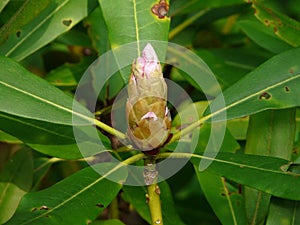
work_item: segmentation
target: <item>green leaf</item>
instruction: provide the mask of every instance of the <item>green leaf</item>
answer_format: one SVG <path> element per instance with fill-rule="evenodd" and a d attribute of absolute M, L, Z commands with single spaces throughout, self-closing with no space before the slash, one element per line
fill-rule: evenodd
<path fill-rule="evenodd" d="M 210 123 L 204 123 L 200 129 L 199 136 L 198 138 L 194 135 L 193 135 L 191 144 L 193 149 L 196 149 L 196 152 L 204 152 L 211 137 L 211 132 L 215 132 L 215 135 L 218 136 L 218 131 L 222 132 L 223 125 L 221 123 L 220 125 L 216 123 L 215 123 L 212 127 Z M 227 128 L 224 133 L 224 138 L 220 147 L 219 151 L 226 152 L 233 152 L 239 149 L 239 145 L 228 130 Z M 207 149 L 207 151 L 211 152 L 218 151 L 218 149 Z M 214 147 L 213 143 L 210 147 Z"/>
<path fill-rule="evenodd" d="M 244 209 L 244 200 L 242 195 L 237 186 L 232 185 L 224 178 L 218 175 L 207 172 L 199 172 L 197 167 L 195 167 L 197 176 L 201 185 L 201 187 L 206 197 L 214 211 L 223 225 L 230 225 L 234 224 L 237 225 L 242 224 L 246 224 L 246 215 Z"/>
<path fill-rule="evenodd" d="M 266 223 L 266 225 L 271 225 L 275 224 L 278 225 L 299 225 L 300 223 L 300 205 L 299 201 L 291 201 L 283 199 L 273 198 L 272 198 L 268 216 Z"/>
<path fill-rule="evenodd" d="M 275 109 L 295 107 L 300 105 L 299 99 L 300 93 L 299 84 L 300 86 L 300 69 L 298 65 L 298 57 L 300 57 L 300 47 L 280 54 L 275 56 L 251 72 L 243 78 L 227 89 L 214 100 L 210 103 L 210 108 L 214 109 L 213 113 L 209 116 L 214 116 L 214 121 L 220 120 L 224 114 L 225 110 L 227 115 L 227 120 L 241 117 L 268 109 Z M 225 109 L 222 105 L 223 99 L 224 97 L 226 104 Z M 208 109 L 204 115 L 210 114 Z"/>
<path fill-rule="evenodd" d="M 45 80 L 46 80 L 51 84 L 58 87 L 65 88 L 72 88 L 74 89 L 77 85 L 80 78 L 85 71 L 95 59 L 95 57 L 82 57 L 80 62 L 75 64 L 69 63 L 67 63 L 51 71 L 46 75 Z"/>
<path fill-rule="evenodd" d="M 218 175 L 207 172 L 209 171 L 199 172 L 198 167 L 195 166 L 195 170 L 197 175 L 198 180 L 205 195 L 208 201 L 221 222 L 225 225 L 226 224 L 246 224 L 246 217 L 243 205 L 244 201 L 239 188 L 231 184 L 224 178 Z M 197 151 L 204 151 L 207 145 L 207 143 L 210 137 L 211 125 L 206 123 L 201 128 L 198 143 L 191 144 L 197 147 Z M 234 152 L 240 147 L 228 130 L 226 130 L 225 134 L 224 139 L 220 148 L 220 152 Z M 215 149 L 208 149 L 208 151 L 215 151 Z"/>
<path fill-rule="evenodd" d="M 0 65 L 2 69 L 0 73 L 0 103 L 0 129 L 9 134 L 18 138 L 35 149 L 47 154 L 64 158 L 81 158 L 82 154 L 79 152 L 73 132 L 73 128 L 82 133 L 82 142 L 90 146 L 86 156 L 93 154 L 92 151 L 97 151 L 106 150 L 107 148 L 99 145 L 95 139 L 99 138 L 97 135 L 93 137 L 90 133 L 89 126 L 93 124 L 93 116 L 88 110 L 58 89 L 54 87 L 47 82 L 33 74 L 32 74 L 10 59 L 4 57 L 0 57 Z M 98 134 L 104 143 L 108 143 L 107 138 L 99 133 Z"/>
<path fill-rule="evenodd" d="M 244 140 L 246 139 L 247 129 L 248 129 L 249 117 L 241 117 L 243 118 L 238 118 L 230 120 L 227 121 L 227 125 L 226 126 L 227 128 L 236 140 Z"/>
<path fill-rule="evenodd" d="M 85 224 L 94 220 L 108 205 L 117 194 L 121 188 L 121 184 L 106 179 L 106 176 L 113 173 L 120 183 L 126 179 L 127 174 L 124 168 L 120 168 L 116 171 L 111 163 L 103 163 L 94 166 L 94 168 L 86 168 L 76 173 L 47 189 L 37 192 L 30 193 L 24 196 L 13 218 L 6 223 L 6 225 L 19 224 L 19 225 L 30 224 L 34 225 L 39 224 L 59 224 L 63 225 L 78 224 Z M 104 171 L 106 171 L 106 175 L 101 177 L 94 169 Z"/>
<path fill-rule="evenodd" d="M 269 7 L 269 5 L 265 4 L 261 1 L 253 1 L 252 7 L 255 9 L 255 15 L 264 25 L 268 27 L 273 28 L 273 30 L 276 35 L 287 43 L 295 47 L 299 46 L 300 44 L 300 23 L 284 14 L 278 12 Z"/>
<path fill-rule="evenodd" d="M 53 158 L 39 157 L 34 160 L 34 173 L 32 191 L 35 191 L 39 189 L 41 182 L 45 176 L 48 172 L 53 163 L 61 161 L 63 161 L 62 159 L 58 158 Z"/>
<path fill-rule="evenodd" d="M 272 52 L 277 53 L 278 53 L 291 49 L 291 46 L 286 43 L 278 38 L 271 30 L 265 28 L 262 24 L 257 21 L 247 20 L 242 20 L 237 23 L 238 25 L 246 34 L 248 36 L 256 43 L 260 46 Z"/>
<path fill-rule="evenodd" d="M 231 153 L 220 153 L 215 157 L 210 157 L 208 152 L 207 156 L 195 155 L 192 161 L 197 167 L 199 164 L 199 159 L 211 162 L 210 166 L 205 170 L 214 173 L 236 182 L 265 192 L 278 197 L 294 200 L 300 200 L 300 192 L 299 188 L 300 182 L 300 174 L 285 170 L 290 166 L 290 162 L 286 160 L 272 157 Z M 185 154 L 184 152 L 179 154 Z"/>
<path fill-rule="evenodd" d="M 292 109 L 274 110 L 269 110 L 250 116 L 249 126 L 247 136 L 247 140 L 245 149 L 245 153 L 250 154 L 270 156 L 282 158 L 290 161 L 292 153 L 295 134 L 296 123 L 295 118 L 295 111 L 296 111 L 293 107 Z"/>
<path fill-rule="evenodd" d="M 12 144 L 18 144 L 22 143 L 21 141 L 14 137 L 0 130 L 0 141 L 3 142 L 9 143 Z"/>
<path fill-rule="evenodd" d="M 136 187 L 138 186 L 124 186 L 123 191 L 124 189 L 124 193 L 123 196 L 126 201 L 133 205 L 133 206 L 141 216 L 144 219 L 149 223 L 151 223 L 151 218 L 149 208 L 146 202 L 146 198 L 145 196 L 147 192 L 147 191 L 146 187 L 142 186 Z M 158 184 L 161 192 L 160 197 L 161 199 L 163 219 L 163 223 L 167 225 L 183 225 L 184 223 L 182 222 L 175 209 L 170 188 L 166 182 L 162 182 Z"/>
<path fill-rule="evenodd" d="M 295 127 L 296 123 L 295 118 L 295 109 L 284 109 L 282 110 L 269 110 L 250 116 L 250 120 L 247 135 L 247 140 L 245 149 L 245 153 L 258 155 L 271 156 L 290 160 L 292 153 L 295 134 Z M 271 195 L 262 192 L 251 188 L 245 187 L 244 190 L 246 209 L 249 224 L 262 224 L 265 219 L 268 212 Z"/>
<path fill-rule="evenodd" d="M 0 175 L 0 223 L 2 224 L 12 217 L 19 203 L 26 192 L 29 192 L 32 184 L 33 178 L 33 164 L 32 157 L 29 151 L 24 149 L 15 153 L 11 160 L 6 164 Z"/>
<path fill-rule="evenodd" d="M 108 31 L 111 48 L 116 49 L 122 45 L 134 42 L 137 42 L 130 47 L 128 54 L 134 58 L 136 58 L 142 54 L 142 50 L 148 41 L 168 41 L 168 34 L 170 21 L 169 17 L 160 18 L 151 11 L 152 7 L 159 2 L 156 0 L 145 1 L 141 0 L 126 1 L 120 0 L 113 1 L 99 0 L 99 1 L 107 27 Z M 127 67 L 121 70 L 121 75 L 124 83 L 128 83 L 131 67 Z M 163 53 L 161 58 L 163 61 L 166 50 L 167 42 L 164 46 L 163 42 L 160 47 L 166 49 L 160 49 Z M 115 53 L 117 61 L 121 60 L 125 55 L 118 56 L 117 51 Z"/>
<path fill-rule="evenodd" d="M 170 20 L 168 17 L 160 18 L 152 13 L 151 9 L 154 5 L 158 3 L 156 0 L 145 1 L 139 0 L 127 1 L 119 0 L 115 1 L 111 1 L 99 0 L 100 5 L 102 9 L 103 15 L 106 22 L 109 34 L 110 43 L 113 49 L 121 45 L 132 42 L 137 42 L 151 40 L 168 41 L 168 33 Z M 141 55 L 142 48 L 138 42 L 136 57 L 137 56 Z"/>
<path fill-rule="evenodd" d="M 250 48 L 243 48 L 231 49 L 230 52 L 226 49 L 204 50 L 199 50 L 195 52 L 199 55 L 211 69 L 218 80 L 222 89 L 226 89 L 236 82 L 248 73 L 255 69 L 259 65 L 267 59 L 266 56 L 261 53 L 261 49 L 257 49 L 252 47 Z"/>
<path fill-rule="evenodd" d="M 27 14 L 34 13 L 35 15 L 32 20 L 26 22 L 20 25 L 15 21 L 10 21 L 9 25 L 15 27 L 12 31 L 7 32 L 9 35 L 6 41 L 0 47 L 0 53 L 3 55 L 8 56 L 17 60 L 20 61 L 40 48 L 44 46 L 56 38 L 63 33 L 69 30 L 85 17 L 97 6 L 97 0 L 85 1 L 55 0 L 55 1 L 44 0 L 43 3 L 40 1 L 31 1 L 24 3 L 24 7 L 21 11 L 17 11 L 13 18 L 26 18 Z M 35 9 L 39 10 L 37 14 L 35 14 Z M 34 4 L 42 3 L 38 5 Z M 41 4 L 44 7 L 40 7 Z"/>
<path fill-rule="evenodd" d="M 0 2 L 0 13 L 4 8 L 7 4 L 8 4 L 10 0 L 4 0 Z"/>
<path fill-rule="evenodd" d="M 98 55 L 101 55 L 107 51 L 110 50 L 110 44 L 108 38 L 108 32 L 103 16 L 102 11 L 100 7 L 98 7 L 82 22 L 84 22 L 84 26 L 87 27 L 88 35 L 89 35 L 91 40 L 92 40 L 92 45 L 94 49 L 98 52 Z"/>

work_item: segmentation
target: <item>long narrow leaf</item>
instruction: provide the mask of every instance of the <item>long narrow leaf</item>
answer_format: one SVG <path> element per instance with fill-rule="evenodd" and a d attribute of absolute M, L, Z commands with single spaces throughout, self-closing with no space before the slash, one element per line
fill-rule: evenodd
<path fill-rule="evenodd" d="M 54 1 L 46 1 L 46 8 L 42 11 L 31 21 L 21 27 L 17 27 L 17 31 L 10 34 L 6 41 L 0 46 L 0 53 L 20 61 L 40 48 L 52 41 L 61 34 L 69 30 L 85 17 L 91 11 L 98 5 L 96 0 L 83 1 L 61 0 L 56 0 Z M 24 6 L 32 9 L 32 13 L 35 13 L 35 9 L 34 4 L 36 3 L 32 1 Z M 18 17 L 27 16 L 22 14 L 22 12 L 31 13 L 24 9 L 21 13 L 19 11 Z M 14 27 L 14 24 L 10 25 Z"/>
<path fill-rule="evenodd" d="M 37 192 L 30 193 L 24 196 L 13 218 L 6 223 L 6 225 L 19 225 L 32 224 L 30 225 L 42 224 L 46 225 L 55 224 L 67 225 L 74 224 L 84 224 L 89 223 L 96 218 L 99 213 L 103 211 L 117 194 L 121 187 L 120 182 L 125 181 L 127 174 L 123 167 L 116 171 L 113 169 L 111 164 L 100 164 L 92 168 L 90 167 L 82 170 L 47 189 Z M 114 173 L 114 178 L 118 178 L 119 183 L 111 181 L 105 178 L 105 176 L 101 176 L 93 169 L 107 171 L 106 175 Z"/>
<path fill-rule="evenodd" d="M 288 108 L 298 106 L 300 106 L 299 97 L 300 99 L 300 71 L 298 58 L 300 57 L 300 47 L 280 54 L 272 58 L 247 75 L 222 93 L 211 103 L 210 107 L 214 110 L 210 116 L 215 116 L 213 121 L 222 120 L 223 112 L 226 111 L 227 115 L 227 119 L 237 118 L 256 113 L 267 109 Z M 226 104 L 225 108 L 222 104 L 223 98 L 225 99 Z M 204 115 L 210 114 L 210 110 L 207 110 Z"/>

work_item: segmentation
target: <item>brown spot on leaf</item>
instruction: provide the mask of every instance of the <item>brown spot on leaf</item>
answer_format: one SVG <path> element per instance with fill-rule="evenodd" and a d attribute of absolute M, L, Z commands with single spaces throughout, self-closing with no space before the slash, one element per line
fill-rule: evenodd
<path fill-rule="evenodd" d="M 158 195 L 162 194 L 161 193 L 161 191 L 158 185 L 156 185 L 155 189 L 155 193 Z"/>
<path fill-rule="evenodd" d="M 63 25 L 67 26 L 68 27 L 71 25 L 72 21 L 71 19 L 66 19 L 62 21 Z"/>
<path fill-rule="evenodd" d="M 290 69 L 289 72 L 290 74 L 294 74 L 294 70 L 292 69 Z"/>
<path fill-rule="evenodd" d="M 271 96 L 268 92 L 264 92 L 259 96 L 259 100 L 264 100 L 262 99 L 267 100 L 271 98 Z"/>
<path fill-rule="evenodd" d="M 152 6 L 154 7 L 151 8 L 151 12 L 156 15 L 157 15 L 159 19 L 161 19 L 165 18 L 168 14 L 169 10 L 169 6 L 167 2 L 165 1 L 167 0 L 160 0 L 160 2 Z"/>

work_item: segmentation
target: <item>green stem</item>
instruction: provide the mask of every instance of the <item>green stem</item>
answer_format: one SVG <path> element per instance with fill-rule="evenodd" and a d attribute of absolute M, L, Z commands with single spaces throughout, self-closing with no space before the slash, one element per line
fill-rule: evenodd
<path fill-rule="evenodd" d="M 198 158 L 207 158 L 201 155 L 198 155 L 190 153 L 181 153 L 169 152 L 165 152 L 163 153 L 158 154 L 155 158 L 157 159 L 174 158 L 189 158 L 193 157 Z"/>
<path fill-rule="evenodd" d="M 117 197 L 115 198 L 114 198 L 110 205 L 110 218 L 113 219 L 117 219 L 119 218 L 119 214 L 118 201 Z"/>
<path fill-rule="evenodd" d="M 111 127 L 100 121 L 96 119 L 93 120 L 95 121 L 93 121 L 96 126 L 104 130 L 110 134 L 111 134 L 121 139 L 125 139 L 126 137 L 127 136 L 123 133 Z"/>
<path fill-rule="evenodd" d="M 156 224 L 163 225 L 163 221 L 162 214 L 160 196 L 160 190 L 158 184 L 155 182 L 150 185 L 147 186 L 148 198 L 148 204 L 150 211 L 152 223 L 152 225 L 158 225 Z"/>
<path fill-rule="evenodd" d="M 185 128 L 180 131 L 177 132 L 173 134 L 172 138 L 171 139 L 168 143 L 172 143 L 180 139 L 180 137 L 184 136 L 189 133 L 191 132 L 213 116 L 213 114 L 210 114 L 206 116 L 201 118 L 201 119 L 191 124 Z"/>
<path fill-rule="evenodd" d="M 108 106 L 104 108 L 95 112 L 94 115 L 97 116 L 98 116 L 109 113 L 111 111 L 112 107 L 113 106 Z"/>
<path fill-rule="evenodd" d="M 65 161 L 64 159 L 53 157 L 55 158 L 52 158 L 48 160 L 42 164 L 38 167 L 34 169 L 34 172 L 37 172 L 49 164 L 53 164 L 57 162 Z"/>
<path fill-rule="evenodd" d="M 186 20 L 182 23 L 176 27 L 172 30 L 170 31 L 169 36 L 169 40 L 171 40 L 173 38 L 179 33 L 194 22 L 195 20 L 204 15 L 207 11 L 207 9 L 203 9 L 205 10 L 202 10 L 197 13 L 193 16 Z"/>

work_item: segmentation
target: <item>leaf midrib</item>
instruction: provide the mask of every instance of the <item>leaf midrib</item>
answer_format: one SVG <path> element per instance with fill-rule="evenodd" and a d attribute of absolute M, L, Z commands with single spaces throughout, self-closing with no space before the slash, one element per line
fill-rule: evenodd
<path fill-rule="evenodd" d="M 208 117 L 207 119 L 212 117 L 218 114 L 224 112 L 222 111 L 226 111 L 231 108 L 237 105 L 246 101 L 251 98 L 268 91 L 269 90 L 277 87 L 291 81 L 300 77 L 300 74 L 297 74 L 297 75 L 290 77 L 274 84 L 264 89 L 262 89 L 237 101 L 236 101 L 225 107 L 215 112 L 208 115 L 206 116 Z M 232 117 L 231 119 L 233 119 Z"/>
<path fill-rule="evenodd" d="M 28 92 L 23 90 L 19 88 L 9 84 L 2 81 L 0 81 L 0 85 L 1 84 L 16 91 L 24 94 L 40 101 L 55 107 L 56 108 L 58 108 L 62 110 L 70 113 L 84 119 L 88 122 L 93 123 L 94 121 L 94 119 L 86 116 L 78 112 L 76 112 L 70 109 L 58 104 L 48 100 L 44 98 Z"/>
<path fill-rule="evenodd" d="M 140 56 L 140 49 L 139 40 L 140 42 L 139 34 L 138 21 L 137 8 L 137 4 L 136 0 L 133 0 L 133 6 L 134 14 L 135 30 L 136 36 L 137 48 L 138 56 Z"/>

